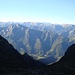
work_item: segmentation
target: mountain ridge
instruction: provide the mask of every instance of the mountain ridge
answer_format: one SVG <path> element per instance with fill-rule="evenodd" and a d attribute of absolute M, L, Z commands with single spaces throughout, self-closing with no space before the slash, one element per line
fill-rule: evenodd
<path fill-rule="evenodd" d="M 1 25 L 0 23 L 0 26 L 2 26 L 4 24 L 4 27 L 1 27 L 0 28 L 0 34 L 11 43 L 14 47 L 14 48 L 18 50 L 18 52 L 22 53 L 26 52 L 27 53 L 35 59 L 41 61 L 42 58 L 43 60 L 48 58 L 49 57 L 55 58 L 54 59 L 54 61 L 50 60 L 52 61 L 48 60 L 50 61 L 47 60 L 47 62 L 52 63 L 54 62 L 63 56 L 66 50 L 69 46 L 75 42 L 75 25 L 68 25 L 65 27 L 63 27 L 58 24 L 56 25 L 48 23 L 37 23 L 29 22 L 21 23 L 15 22 L 17 23 L 11 22 L 7 22 L 9 23 L 4 23 Z"/>

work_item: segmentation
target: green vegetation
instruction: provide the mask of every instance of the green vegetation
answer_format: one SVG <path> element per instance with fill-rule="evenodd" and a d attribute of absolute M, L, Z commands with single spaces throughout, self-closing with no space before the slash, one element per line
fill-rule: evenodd
<path fill-rule="evenodd" d="M 36 52 L 40 52 L 38 51 L 41 50 L 41 44 L 40 39 L 37 38 L 36 41 L 34 48 L 36 51 Z"/>

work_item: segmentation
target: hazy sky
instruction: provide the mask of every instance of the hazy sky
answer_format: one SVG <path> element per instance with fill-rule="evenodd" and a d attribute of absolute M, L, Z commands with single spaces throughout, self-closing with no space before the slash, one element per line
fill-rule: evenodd
<path fill-rule="evenodd" d="M 21 21 L 19 22 L 23 21 L 38 22 L 43 22 L 58 23 L 66 23 L 71 24 L 69 23 L 74 24 L 75 24 L 75 0 L 0 0 L 0 21 Z"/>

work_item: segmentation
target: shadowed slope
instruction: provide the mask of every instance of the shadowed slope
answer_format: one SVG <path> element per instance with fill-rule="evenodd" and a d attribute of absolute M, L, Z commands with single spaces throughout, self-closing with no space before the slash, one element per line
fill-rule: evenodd
<path fill-rule="evenodd" d="M 37 61 L 36 61 L 29 56 L 28 54 L 20 55 L 20 53 L 17 53 L 19 52 L 15 49 L 14 49 L 12 45 L 8 43 L 9 42 L 0 36 L 0 72 L 9 72 L 14 70 L 23 68 L 23 70 L 27 68 L 31 68 L 43 66 L 43 64 Z"/>

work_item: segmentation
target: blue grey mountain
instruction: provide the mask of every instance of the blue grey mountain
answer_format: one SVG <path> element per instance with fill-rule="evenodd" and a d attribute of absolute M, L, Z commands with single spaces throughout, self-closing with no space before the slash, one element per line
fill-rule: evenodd
<path fill-rule="evenodd" d="M 73 24 L 69 25 L 68 24 L 66 25 L 55 24 L 45 23 L 40 23 L 26 22 L 22 23 L 18 22 L 1 22 L 0 25 L 0 34 L 10 42 L 8 43 L 11 43 L 14 47 L 14 48 L 18 50 L 18 52 L 22 54 L 23 55 L 25 51 L 27 53 L 35 59 L 40 61 L 46 64 L 48 64 L 58 61 L 64 54 L 66 50 L 69 46 L 75 42 L 75 25 L 71 25 Z"/>

